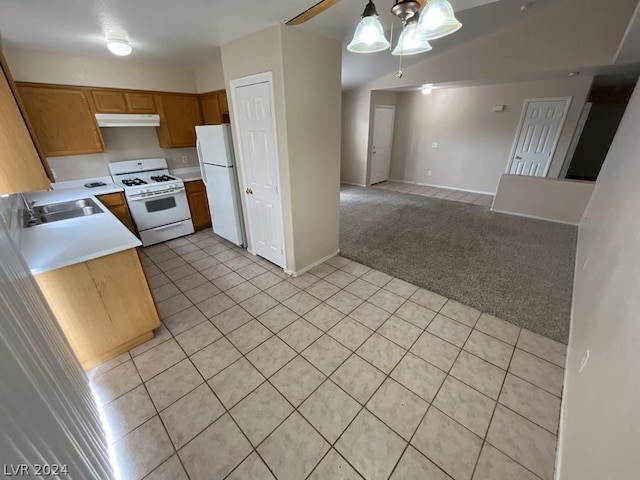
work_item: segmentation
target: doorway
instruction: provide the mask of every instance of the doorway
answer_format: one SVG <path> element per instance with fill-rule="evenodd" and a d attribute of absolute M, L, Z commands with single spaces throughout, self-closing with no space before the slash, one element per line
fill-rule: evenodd
<path fill-rule="evenodd" d="M 374 108 L 374 113 L 372 143 L 371 162 L 370 184 L 374 184 L 389 180 L 394 126 L 395 106 L 390 106 L 376 105 Z"/>
<path fill-rule="evenodd" d="M 571 101 L 571 97 L 556 98 L 528 99 L 524 102 L 523 112 L 507 169 L 507 173 L 514 175 L 536 176 L 545 177 L 549 169 Z"/>
<path fill-rule="evenodd" d="M 241 178 L 246 216 L 248 250 L 285 269 L 284 233 L 277 147 L 273 97 L 273 83 L 271 71 L 261 74 L 230 81 L 233 106 L 236 113 L 234 120 L 238 153 L 238 162 L 242 174 Z"/>

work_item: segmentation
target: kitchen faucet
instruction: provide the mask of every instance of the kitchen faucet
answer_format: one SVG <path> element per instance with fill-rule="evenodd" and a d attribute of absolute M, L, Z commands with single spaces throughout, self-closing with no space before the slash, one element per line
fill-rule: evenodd
<path fill-rule="evenodd" d="M 25 219 L 25 223 L 29 225 L 37 223 L 37 219 L 32 207 L 36 204 L 36 200 L 33 200 L 30 202 L 27 201 L 23 193 L 20 194 L 25 207 L 24 213 Z"/>

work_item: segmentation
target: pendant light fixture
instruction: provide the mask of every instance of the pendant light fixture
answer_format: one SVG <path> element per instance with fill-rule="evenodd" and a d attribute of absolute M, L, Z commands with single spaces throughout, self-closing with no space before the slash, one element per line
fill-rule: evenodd
<path fill-rule="evenodd" d="M 422 13 L 418 26 L 418 30 L 425 36 L 427 40 L 432 40 L 440 38 L 458 31 L 463 26 L 456 18 L 451 4 L 446 0 L 428 0 L 428 1 Z"/>
<path fill-rule="evenodd" d="M 356 29 L 353 39 L 347 47 L 348 50 L 355 53 L 372 53 L 386 50 L 390 48 L 390 43 L 385 37 L 383 28 L 378 18 L 378 14 L 372 0 L 369 0 L 362 15 L 362 19 Z"/>
<path fill-rule="evenodd" d="M 427 39 L 418 29 L 419 14 L 417 13 L 406 21 L 404 28 L 399 38 L 395 48 L 392 52 L 392 55 L 398 56 L 405 55 L 413 55 L 430 51 L 432 48 Z"/>

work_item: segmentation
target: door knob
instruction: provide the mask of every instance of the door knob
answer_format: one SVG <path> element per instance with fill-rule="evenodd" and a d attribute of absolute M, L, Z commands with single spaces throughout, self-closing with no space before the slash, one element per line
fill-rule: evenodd
<path fill-rule="evenodd" d="M 253 192 L 251 188 L 247 188 L 246 191 L 247 194 L 253 194 Z"/>

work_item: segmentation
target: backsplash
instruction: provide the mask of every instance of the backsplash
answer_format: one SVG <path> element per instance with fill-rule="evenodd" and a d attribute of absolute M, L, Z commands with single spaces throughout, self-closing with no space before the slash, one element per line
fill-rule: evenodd
<path fill-rule="evenodd" d="M 100 129 L 108 152 L 101 154 L 67 156 L 63 157 L 49 157 L 48 161 L 55 174 L 56 182 L 71 180 L 106 176 L 109 175 L 108 164 L 117 161 L 159 157 L 166 158 L 170 169 L 199 166 L 196 148 L 186 148 L 164 149 L 160 148 L 155 128 L 151 127 L 129 127 L 127 128 L 106 128 Z M 187 164 L 182 161 L 182 156 L 187 156 Z"/>

